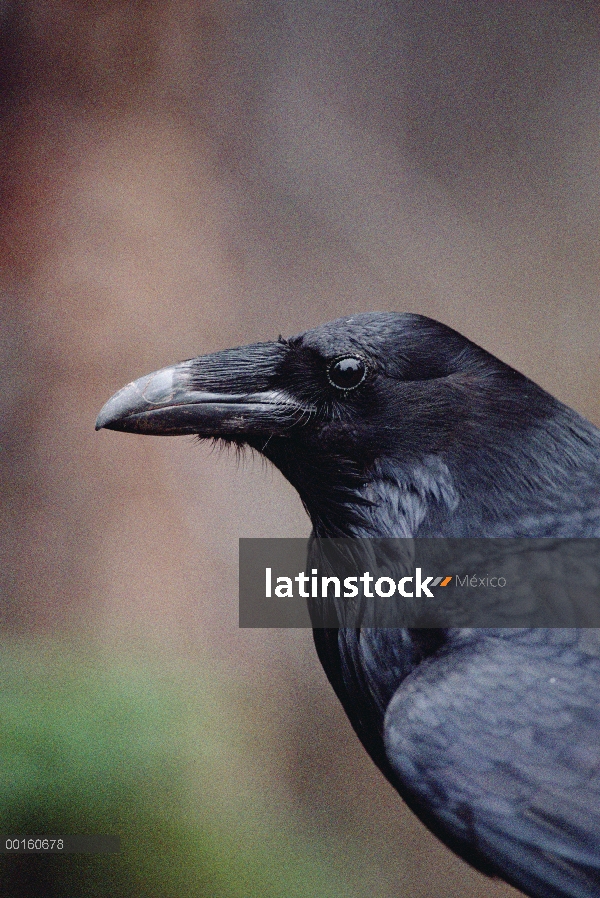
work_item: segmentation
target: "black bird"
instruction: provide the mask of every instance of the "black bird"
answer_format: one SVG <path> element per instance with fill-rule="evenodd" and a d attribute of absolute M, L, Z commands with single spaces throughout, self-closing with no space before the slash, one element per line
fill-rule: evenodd
<path fill-rule="evenodd" d="M 370 313 L 340 319 L 296 337 L 231 349 L 180 363 L 137 380 L 115 394 L 102 409 L 95 427 L 150 434 L 196 434 L 251 446 L 275 464 L 299 492 L 318 537 L 600 537 L 600 430 L 522 375 L 445 325 L 414 314 Z M 411 808 L 440 839 L 481 872 L 502 878 L 534 898 L 589 898 L 600 895 L 600 644 L 595 631 L 570 629 L 363 629 L 314 630 L 317 652 L 330 681 L 365 749 Z"/>

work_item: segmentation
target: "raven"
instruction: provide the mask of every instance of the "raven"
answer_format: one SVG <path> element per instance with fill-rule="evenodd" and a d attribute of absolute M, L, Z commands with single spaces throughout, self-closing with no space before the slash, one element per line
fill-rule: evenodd
<path fill-rule="evenodd" d="M 298 491 L 317 537 L 600 537 L 600 430 L 521 374 L 443 324 L 416 314 L 369 313 L 343 318 L 293 337 L 218 352 L 165 368 L 129 384 L 110 399 L 100 413 L 95 427 L 147 434 L 192 434 L 251 446 L 276 465 Z M 600 894 L 600 646 L 596 632 L 579 629 L 345 629 L 315 629 L 316 650 L 330 681 L 365 749 L 411 808 L 442 841 L 481 872 L 501 878 L 534 898 L 591 898 Z"/>

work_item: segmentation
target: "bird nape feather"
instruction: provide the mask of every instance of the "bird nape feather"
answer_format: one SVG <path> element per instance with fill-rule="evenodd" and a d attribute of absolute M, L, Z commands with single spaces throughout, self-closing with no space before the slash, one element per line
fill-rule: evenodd
<path fill-rule="evenodd" d="M 415 314 L 371 313 L 343 318 L 294 337 L 214 353 L 165 368 L 128 385 L 109 400 L 98 417 L 97 428 L 163 435 L 191 434 L 248 445 L 275 464 L 297 490 L 318 537 L 529 537 L 584 538 L 600 536 L 600 430 L 527 378 L 443 324 Z M 582 629 L 344 629 L 315 629 L 316 650 L 333 687 L 367 752 L 416 814 L 446 844 L 481 872 L 502 878 L 533 898 L 591 898 L 600 894 L 600 642 L 596 632 Z"/>

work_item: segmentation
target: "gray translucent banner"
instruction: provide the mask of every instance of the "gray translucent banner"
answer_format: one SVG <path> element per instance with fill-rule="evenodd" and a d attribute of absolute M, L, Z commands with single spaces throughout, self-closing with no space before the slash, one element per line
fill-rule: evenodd
<path fill-rule="evenodd" d="M 401 627 L 424 628 L 453 627 L 600 627 L 600 539 L 239 539 L 239 627 L 309 628 L 314 627 Z"/>
<path fill-rule="evenodd" d="M 29 854 L 33 853 L 46 854 L 98 854 L 117 853 L 121 851 L 120 837 L 107 835 L 30 835 L 9 834 L 0 836 L 0 854 Z"/>

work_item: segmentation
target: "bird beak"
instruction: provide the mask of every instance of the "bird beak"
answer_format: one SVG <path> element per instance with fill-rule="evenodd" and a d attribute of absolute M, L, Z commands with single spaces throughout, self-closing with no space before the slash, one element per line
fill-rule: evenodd
<path fill-rule="evenodd" d="M 298 419 L 303 407 L 282 390 L 275 389 L 276 366 L 286 352 L 285 344 L 262 343 L 192 359 L 157 371 L 132 382 L 113 395 L 103 407 L 96 421 L 96 430 L 104 428 L 127 432 L 156 435 L 174 435 L 197 434 L 204 437 L 223 437 L 242 438 L 254 435 L 269 435 L 284 432 Z"/>

